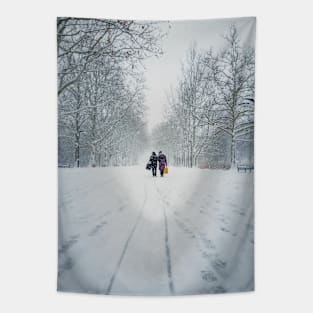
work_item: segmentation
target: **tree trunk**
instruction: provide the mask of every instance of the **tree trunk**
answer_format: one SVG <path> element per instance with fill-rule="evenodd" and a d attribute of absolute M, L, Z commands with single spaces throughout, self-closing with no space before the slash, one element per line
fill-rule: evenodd
<path fill-rule="evenodd" d="M 96 167 L 96 147 L 93 143 L 91 147 L 92 147 L 90 158 L 90 166 L 92 167 Z"/>
<path fill-rule="evenodd" d="M 236 163 L 236 142 L 234 138 L 232 138 L 231 145 L 231 167 L 235 167 Z"/>

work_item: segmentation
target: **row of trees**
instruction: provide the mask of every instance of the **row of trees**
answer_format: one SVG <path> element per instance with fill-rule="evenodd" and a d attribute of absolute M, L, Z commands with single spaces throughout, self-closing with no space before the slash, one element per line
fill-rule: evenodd
<path fill-rule="evenodd" d="M 176 88 L 171 90 L 168 94 L 168 112 L 166 112 L 166 121 L 158 126 L 157 132 L 159 135 L 154 145 L 164 147 L 175 165 L 192 167 L 196 166 L 228 168 L 238 163 L 253 163 L 254 111 L 254 48 L 241 46 L 240 38 L 236 28 L 233 24 L 225 36 L 225 47 L 217 53 L 212 49 L 208 51 L 198 51 L 196 45 L 191 46 L 181 70 L 180 79 Z"/>
<path fill-rule="evenodd" d="M 57 22 L 58 58 L 58 101 L 59 165 L 76 166 L 89 166 L 124 165 L 136 162 L 137 155 L 147 142 L 147 134 L 143 116 L 144 112 L 144 83 L 141 63 L 144 59 L 150 56 L 158 56 L 162 53 L 159 42 L 163 35 L 157 23 L 128 21 L 67 18 L 58 18 Z"/>

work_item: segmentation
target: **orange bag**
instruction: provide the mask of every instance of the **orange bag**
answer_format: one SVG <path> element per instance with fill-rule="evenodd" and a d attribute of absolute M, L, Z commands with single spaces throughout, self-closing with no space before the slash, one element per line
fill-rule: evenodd
<path fill-rule="evenodd" d="M 168 174 L 168 167 L 165 167 L 164 172 L 166 174 Z"/>

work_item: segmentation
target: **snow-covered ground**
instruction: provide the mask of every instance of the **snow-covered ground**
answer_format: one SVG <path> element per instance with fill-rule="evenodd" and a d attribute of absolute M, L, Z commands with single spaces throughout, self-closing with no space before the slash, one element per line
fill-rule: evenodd
<path fill-rule="evenodd" d="M 234 170 L 206 170 L 169 167 L 169 176 L 152 178 L 152 174 L 141 167 L 59 169 L 59 259 L 58 290 L 62 291 L 128 295 L 174 295 L 250 291 L 254 289 L 254 244 L 253 173 L 238 173 Z"/>

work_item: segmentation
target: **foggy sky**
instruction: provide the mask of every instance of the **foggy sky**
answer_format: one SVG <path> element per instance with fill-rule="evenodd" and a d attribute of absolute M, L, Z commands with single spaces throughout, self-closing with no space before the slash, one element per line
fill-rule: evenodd
<path fill-rule="evenodd" d="M 190 46 L 195 43 L 198 49 L 203 49 L 207 50 L 212 47 L 217 52 L 226 43 L 222 37 L 227 31 L 232 24 L 235 24 L 239 32 L 242 44 L 249 46 L 253 45 L 255 40 L 255 17 L 245 17 L 243 18 L 220 19 L 179 21 L 173 21 L 169 23 L 164 23 L 160 26 L 163 30 L 168 31 L 168 35 L 163 41 L 163 46 L 164 54 L 161 58 L 151 57 L 144 62 L 146 70 L 145 74 L 147 90 L 146 91 L 146 105 L 148 108 L 147 120 L 148 124 L 148 129 L 150 130 L 163 120 L 166 100 L 166 93 L 171 87 L 176 88 L 181 69 L 181 65 Z"/>

